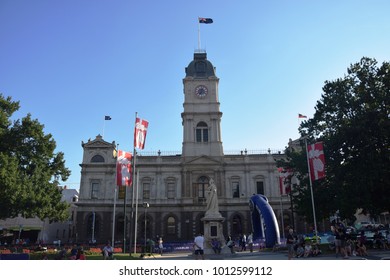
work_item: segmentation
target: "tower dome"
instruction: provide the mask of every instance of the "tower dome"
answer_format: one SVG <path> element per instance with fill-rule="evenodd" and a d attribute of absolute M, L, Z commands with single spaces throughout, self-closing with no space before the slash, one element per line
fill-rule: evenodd
<path fill-rule="evenodd" d="M 186 77 L 192 77 L 195 79 L 202 79 L 210 77 L 216 77 L 215 70 L 215 68 L 210 61 L 207 60 L 207 53 L 203 52 L 201 53 L 194 53 L 194 60 L 190 62 L 190 63 L 187 68 L 186 66 L 185 73 L 186 71 Z"/>

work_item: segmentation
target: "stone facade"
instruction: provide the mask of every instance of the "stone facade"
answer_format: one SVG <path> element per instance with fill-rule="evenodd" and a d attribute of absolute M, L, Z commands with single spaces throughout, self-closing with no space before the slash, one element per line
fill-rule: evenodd
<path fill-rule="evenodd" d="M 114 152 L 116 148 L 115 142 L 109 144 L 99 135 L 94 139 L 82 144 L 84 154 L 81 169 L 80 195 L 77 205 L 77 232 L 80 242 L 94 239 L 99 243 L 112 239 L 113 225 L 116 241 L 122 241 L 124 232 L 124 204 L 127 218 L 131 222 L 131 213 L 137 216 L 137 232 L 138 240 L 143 240 L 145 236 L 154 239 L 158 236 L 162 236 L 165 242 L 193 240 L 196 233 L 203 231 L 203 219 L 206 208 L 206 191 L 211 177 L 216 185 L 220 212 L 225 219 L 223 225 L 224 236 L 237 236 L 242 233 L 248 234 L 251 230 L 249 199 L 253 194 L 260 193 L 267 196 L 279 220 L 282 201 L 285 214 L 284 226 L 289 223 L 289 198 L 280 199 L 278 176 L 275 160 L 285 156 L 277 151 L 252 152 L 244 151 L 233 154 L 225 154 L 223 150 L 221 127 L 222 112 L 219 107 L 218 79 L 213 66 L 207 59 L 206 53 L 195 53 L 194 58 L 186 69 L 186 76 L 183 80 L 184 90 L 184 98 L 182 118 L 183 126 L 183 139 L 182 154 L 162 155 L 159 151 L 154 155 L 143 155 L 141 150 L 137 156 L 136 167 L 138 178 L 134 178 L 134 185 L 138 180 L 138 188 L 128 188 L 126 204 L 123 198 L 123 188 L 115 193 L 115 161 Z M 136 189 L 138 189 L 138 208 L 136 214 L 134 207 L 131 211 L 132 197 L 136 198 Z M 114 195 L 116 199 L 115 223 L 113 223 Z M 144 203 L 149 203 L 149 208 L 143 208 Z M 131 229 L 129 225 L 125 229 Z"/>

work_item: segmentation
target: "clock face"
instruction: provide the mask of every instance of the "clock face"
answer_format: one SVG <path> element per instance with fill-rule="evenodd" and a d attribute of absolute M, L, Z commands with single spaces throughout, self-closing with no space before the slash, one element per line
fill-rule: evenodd
<path fill-rule="evenodd" d="M 200 86 L 197 86 L 195 90 L 195 94 L 198 96 L 196 97 L 203 98 L 207 95 L 208 91 L 207 87 L 203 85 L 198 85 Z"/>

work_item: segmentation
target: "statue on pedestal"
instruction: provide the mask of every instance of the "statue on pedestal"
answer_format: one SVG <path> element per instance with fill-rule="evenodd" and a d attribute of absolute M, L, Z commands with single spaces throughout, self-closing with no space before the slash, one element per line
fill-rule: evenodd
<path fill-rule="evenodd" d="M 205 250 L 205 254 L 213 254 L 226 253 L 225 239 L 223 233 L 223 223 L 225 219 L 219 211 L 217 192 L 217 188 L 215 183 L 213 179 L 209 179 L 209 186 L 207 189 L 206 205 L 206 209 L 205 216 L 201 219 L 204 224 Z M 214 244 L 218 243 L 218 249 Z"/>
<path fill-rule="evenodd" d="M 219 211 L 217 193 L 217 189 L 213 179 L 210 179 L 209 186 L 207 192 L 208 196 L 207 197 L 206 203 L 207 201 L 207 206 L 205 216 L 212 215 L 220 214 Z"/>

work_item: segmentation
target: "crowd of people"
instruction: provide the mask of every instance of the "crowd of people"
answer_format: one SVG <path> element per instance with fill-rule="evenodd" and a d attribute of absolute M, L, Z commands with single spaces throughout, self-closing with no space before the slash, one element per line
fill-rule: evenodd
<path fill-rule="evenodd" d="M 383 231 L 385 230 L 374 229 L 369 236 L 372 238 L 368 238 L 364 229 L 358 232 L 354 232 L 349 229 L 341 222 L 334 222 L 331 227 L 331 230 L 333 235 L 334 241 L 330 243 L 329 247 L 335 251 L 336 258 L 340 257 L 346 259 L 350 258 L 352 256 L 359 256 L 364 257 L 368 256 L 368 247 L 375 249 L 388 250 L 390 249 L 390 234 L 389 230 Z M 322 253 L 318 243 L 311 239 L 304 239 L 303 236 L 297 236 L 292 228 L 290 228 L 286 239 L 286 243 L 288 251 L 288 259 L 315 256 L 317 256 Z"/>
<path fill-rule="evenodd" d="M 62 247 L 59 251 L 56 257 L 57 260 L 67 260 L 65 259 L 74 260 L 86 260 L 86 256 L 84 251 L 82 247 L 80 246 L 75 245 L 69 249 L 65 247 Z M 47 254 L 43 253 L 42 255 L 42 259 L 47 259 Z"/>
<path fill-rule="evenodd" d="M 297 236 L 292 228 L 290 228 L 286 239 L 286 243 L 288 251 L 288 259 L 297 258 L 302 258 L 315 257 L 321 254 L 322 252 L 316 239 L 312 240 L 313 239 L 306 239 L 302 236 L 304 235 Z"/>

